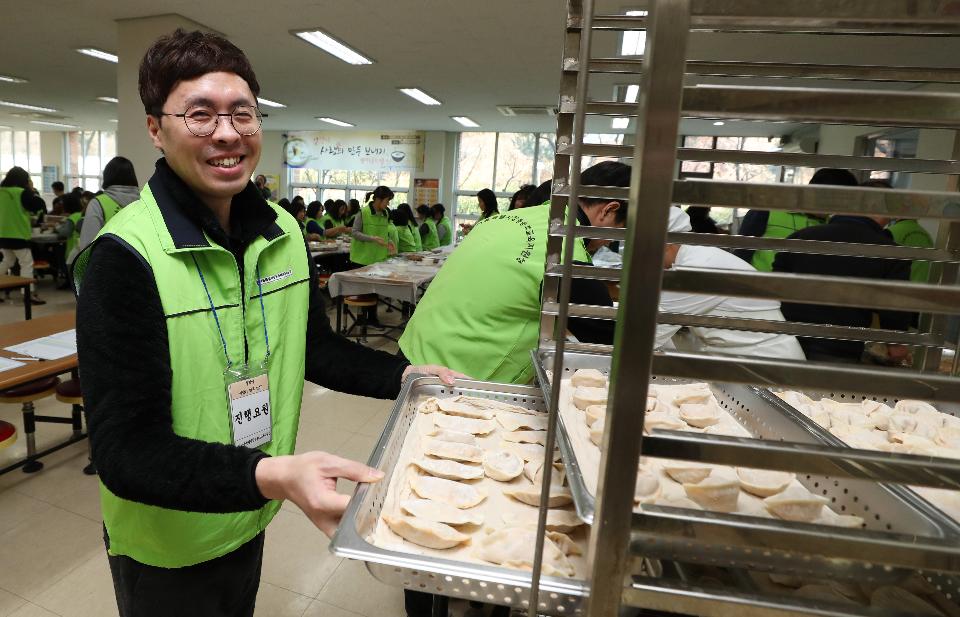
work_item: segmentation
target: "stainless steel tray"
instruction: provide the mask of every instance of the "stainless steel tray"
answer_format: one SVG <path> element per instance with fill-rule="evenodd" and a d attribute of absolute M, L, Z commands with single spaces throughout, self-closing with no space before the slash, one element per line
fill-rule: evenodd
<path fill-rule="evenodd" d="M 867 531 L 832 528 L 823 533 L 824 526 L 714 513 L 655 507 L 645 508 L 644 517 L 658 519 L 663 516 L 662 537 L 650 536 L 645 544 L 634 541 L 635 548 L 654 548 L 657 552 L 646 553 L 656 557 L 797 573 L 823 576 L 828 570 L 833 575 L 847 578 L 889 580 L 902 576 L 903 568 L 877 567 L 851 559 L 846 560 L 819 558 L 816 553 L 804 552 L 804 545 L 798 545 L 794 551 L 762 546 L 762 538 L 782 532 L 800 532 L 794 537 L 801 538 L 803 534 L 836 537 L 837 544 L 862 537 L 885 550 L 896 545 L 909 545 L 921 539 L 958 546 L 954 525 L 948 525 L 926 504 L 912 494 L 869 481 L 797 473 L 797 478 L 810 490 L 831 500 L 831 507 L 839 513 L 863 517 Z M 822 443 L 811 426 L 797 421 L 750 386 L 731 384 L 713 384 L 712 388 L 720 403 L 751 434 L 765 439 L 812 444 Z M 558 440 L 578 512 L 588 522 L 594 517 L 594 496 L 586 490 L 582 473 L 559 414 Z M 592 368 L 607 372 L 610 367 L 610 356 L 567 352 L 564 357 L 564 373 L 571 373 L 580 368 Z M 541 387 L 547 397 L 551 394 L 546 370 L 553 365 L 554 351 L 540 350 L 535 357 Z M 711 525 L 727 531 L 715 532 L 715 542 L 700 538 L 696 530 Z M 747 536 L 755 536 L 760 545 L 751 550 Z M 680 380 L 654 378 L 654 382 L 676 382 Z"/>
<path fill-rule="evenodd" d="M 529 607 L 528 594 L 531 583 L 531 573 L 492 565 L 485 565 L 389 550 L 373 545 L 367 540 L 377 523 L 395 467 L 408 431 L 415 417 L 418 404 L 424 397 L 466 395 L 491 399 L 545 412 L 544 400 L 539 388 L 461 380 L 452 387 L 442 384 L 436 377 L 416 377 L 406 381 L 368 464 L 384 472 L 386 476 L 380 483 L 359 485 L 349 504 L 331 544 L 331 551 L 338 556 L 365 561 L 372 575 L 383 582 L 413 590 L 522 608 Z M 539 612 L 560 615 L 580 614 L 587 587 L 585 581 L 545 576 L 540 581 Z"/>

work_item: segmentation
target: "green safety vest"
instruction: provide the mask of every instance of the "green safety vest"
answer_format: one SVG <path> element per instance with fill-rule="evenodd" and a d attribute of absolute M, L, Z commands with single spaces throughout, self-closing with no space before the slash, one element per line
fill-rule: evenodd
<path fill-rule="evenodd" d="M 445 240 L 439 240 L 439 233 L 438 235 L 438 239 L 440 246 L 444 246 L 452 244 L 454 240 L 453 235 L 452 226 L 450 220 L 445 216 L 437 223 L 437 227 L 445 229 L 447 233 Z"/>
<path fill-rule="evenodd" d="M 323 219 L 319 219 L 308 217 L 306 217 L 303 224 L 304 226 L 304 234 L 308 233 L 307 228 L 311 222 L 317 223 L 322 231 L 323 227 L 321 220 Z"/>
<path fill-rule="evenodd" d="M 770 211 L 766 229 L 762 237 L 783 239 L 800 230 L 809 227 L 823 224 L 822 220 L 802 213 L 779 211 Z M 756 270 L 763 272 L 772 272 L 776 252 L 771 250 L 758 250 L 753 253 L 752 264 Z"/>
<path fill-rule="evenodd" d="M 96 198 L 102 209 L 105 224 L 111 220 L 123 207 L 111 197 L 105 193 L 100 193 Z"/>
<path fill-rule="evenodd" d="M 409 225 L 396 227 L 398 240 L 397 249 L 398 253 L 411 252 L 415 252 L 420 250 L 419 236 L 419 232 L 416 227 Z"/>
<path fill-rule="evenodd" d="M 399 252 L 399 231 L 397 227 L 390 221 L 387 228 L 387 238 L 388 242 L 392 243 L 396 251 Z"/>
<path fill-rule="evenodd" d="M 389 256 L 388 248 L 374 242 L 362 241 L 355 238 L 351 241 L 350 260 L 363 266 L 386 260 Z M 385 213 L 379 214 L 373 214 L 371 206 L 365 206 L 361 210 L 363 234 L 379 237 L 388 240 L 389 217 Z"/>
<path fill-rule="evenodd" d="M 78 212 L 67 215 L 67 219 L 73 222 L 73 229 L 66 241 L 65 254 L 66 258 L 70 256 L 79 241 L 80 235 L 80 224 L 83 219 L 83 213 Z"/>
<path fill-rule="evenodd" d="M 415 221 L 411 221 L 407 226 L 410 232 L 414 246 L 415 246 L 414 251 L 419 252 L 423 250 L 423 242 L 419 230 L 419 225 Z"/>
<path fill-rule="evenodd" d="M 929 233 L 915 219 L 903 219 L 897 221 L 888 227 L 896 243 L 903 246 L 923 248 L 934 248 L 934 243 Z M 912 261 L 910 280 L 914 282 L 929 282 L 930 261 Z"/>
<path fill-rule="evenodd" d="M 277 222 L 248 246 L 244 254 L 244 280 L 242 286 L 234 256 L 194 227 L 195 238 L 178 241 L 171 236 L 165 216 L 183 216 L 167 212 L 171 205 L 158 205 L 148 184 L 138 201 L 124 207 L 102 234 L 118 238 L 146 262 L 155 279 L 166 320 L 172 373 L 171 406 L 174 433 L 182 437 L 214 443 L 232 444 L 232 431 L 223 373 L 227 365 L 217 326 L 194 260 L 203 273 L 233 365 L 242 363 L 246 344 L 250 364 L 260 363 L 267 353 L 257 280 L 259 270 L 271 355 L 269 379 L 273 440 L 259 449 L 274 457 L 294 453 L 304 379 L 305 337 L 309 299 L 309 263 L 297 220 L 274 203 L 269 204 L 277 214 Z M 280 508 L 281 502 L 272 500 L 259 510 L 224 513 L 207 513 L 172 510 L 130 501 L 117 496 L 101 483 L 100 490 L 103 519 L 110 541 L 110 554 L 125 555 L 150 566 L 177 568 L 204 562 L 230 553 L 262 532 Z M 84 274 L 91 250 L 88 246 L 75 261 L 74 274 L 78 294 L 82 294 Z"/>
<path fill-rule="evenodd" d="M 334 227 L 342 226 L 344 224 L 343 221 L 339 220 L 328 214 L 325 214 L 317 220 L 319 226 L 321 230 L 325 230 L 325 222 L 330 221 Z"/>
<path fill-rule="evenodd" d="M 439 247 L 440 245 L 436 222 L 431 218 L 426 218 L 424 222 L 428 228 L 428 233 L 426 237 L 422 238 L 422 250 L 431 250 Z"/>
<path fill-rule="evenodd" d="M 478 380 L 508 383 L 530 383 L 534 375 L 529 352 L 537 347 L 541 317 L 540 289 L 544 278 L 550 211 L 550 206 L 535 206 L 492 216 L 478 223 L 447 260 L 420 301 L 399 342 L 400 349 L 413 364 L 442 364 Z M 574 260 L 590 262 L 582 241 L 576 241 Z"/>
<path fill-rule="evenodd" d="M 29 212 L 23 208 L 21 199 L 24 189 L 17 187 L 1 187 L 0 192 L 0 238 L 31 240 L 31 222 Z"/>

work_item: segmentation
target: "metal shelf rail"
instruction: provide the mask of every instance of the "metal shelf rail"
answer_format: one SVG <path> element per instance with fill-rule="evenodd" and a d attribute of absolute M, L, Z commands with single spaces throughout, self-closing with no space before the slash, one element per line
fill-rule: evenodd
<path fill-rule="evenodd" d="M 566 351 L 612 355 L 608 413 L 602 443 L 595 517 L 591 534 L 588 614 L 592 617 L 615 615 L 623 604 L 703 615 L 724 615 L 747 608 L 750 615 L 850 614 L 826 602 L 746 593 L 735 588 L 707 593 L 684 583 L 628 580 L 631 563 L 657 547 L 659 557 L 681 559 L 711 551 L 730 567 L 751 567 L 737 556 L 751 551 L 780 554 L 785 565 L 820 559 L 849 563 L 852 571 L 906 567 L 932 571 L 944 582 L 960 570 L 960 537 L 948 537 L 921 550 L 904 552 L 867 531 L 823 535 L 822 530 L 791 534 L 761 520 L 652 507 L 634 514 L 633 489 L 640 455 L 846 477 L 856 480 L 960 488 L 960 461 L 853 451 L 831 445 L 798 447 L 788 443 L 664 431 L 641 439 L 644 417 L 633 402 L 646 400 L 648 375 L 722 382 L 822 390 L 858 388 L 878 395 L 960 403 L 960 363 L 954 361 L 951 375 L 938 374 L 947 315 L 960 313 L 960 200 L 956 195 L 960 140 L 950 160 L 907 159 L 768 152 L 706 151 L 677 147 L 681 118 L 730 119 L 944 129 L 960 128 L 960 96 L 940 92 L 857 89 L 855 81 L 956 84 L 958 68 L 748 62 L 686 58 L 690 32 L 739 32 L 766 36 L 793 33 L 832 35 L 960 36 L 960 13 L 938 0 L 649 0 L 647 16 L 595 14 L 594 0 L 568 0 L 539 352 L 550 352 L 552 375 L 561 375 Z M 939 219 L 940 232 L 934 249 L 666 233 L 670 205 L 677 203 L 830 214 L 857 214 Z M 652 351 L 658 323 L 912 345 L 919 350 L 913 370 L 715 355 L 699 352 Z M 865 279 L 704 270 L 662 271 L 666 243 L 932 261 L 929 284 L 898 283 Z M 921 332 L 659 313 L 657 289 L 798 302 L 921 312 Z M 680 160 L 829 167 L 954 175 L 948 192 L 741 183 L 675 179 Z M 631 204 L 626 229 L 576 228 L 578 197 L 621 199 Z M 634 161 L 630 188 L 579 185 L 584 156 L 612 156 Z M 645 57 L 592 58 L 593 31 L 647 29 Z M 623 270 L 572 264 L 574 237 L 620 240 L 625 246 Z M 597 116 L 636 117 L 634 145 L 583 144 L 586 119 Z M 638 104 L 588 99 L 591 74 L 636 75 L 641 88 Z M 620 282 L 620 308 L 569 304 L 571 280 L 578 277 Z M 570 317 L 617 320 L 614 346 L 569 343 L 564 335 Z M 685 86 L 686 74 L 809 81 L 810 86 Z M 551 418 L 546 447 L 553 449 L 561 379 L 545 383 Z M 530 602 L 537 602 L 540 555 L 534 563 Z M 839 79 L 846 84 L 842 89 L 819 86 Z"/>

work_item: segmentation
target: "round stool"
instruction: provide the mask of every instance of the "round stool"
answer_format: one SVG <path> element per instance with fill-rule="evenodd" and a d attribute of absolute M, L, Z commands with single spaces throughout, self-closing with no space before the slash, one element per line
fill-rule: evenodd
<path fill-rule="evenodd" d="M 6 448 L 16 442 L 17 435 L 16 428 L 13 424 L 5 421 L 0 421 L 0 449 Z"/>
<path fill-rule="evenodd" d="M 78 436 L 82 429 L 83 401 L 82 396 L 81 381 L 77 378 L 72 378 L 57 385 L 55 397 L 58 401 L 72 406 L 75 436 Z M 96 475 L 96 468 L 92 460 L 92 454 L 88 438 L 88 465 L 84 467 L 83 472 L 86 475 Z"/>
<path fill-rule="evenodd" d="M 368 324 L 370 320 L 370 313 L 374 310 L 378 303 L 378 296 L 375 294 L 364 294 L 344 297 L 343 301 L 347 315 L 353 318 L 354 322 L 344 333 L 345 336 L 350 336 L 350 332 L 359 325 L 361 330 L 360 337 L 356 338 L 357 342 L 366 342 L 367 338 Z M 349 307 L 354 307 L 359 309 L 356 317 L 350 312 Z"/>
<path fill-rule="evenodd" d="M 27 441 L 27 462 L 23 468 L 24 473 L 33 473 L 42 469 L 43 464 L 35 459 L 36 452 L 35 435 L 35 428 L 36 424 L 34 402 L 55 394 L 56 387 L 60 382 L 59 377 L 53 376 L 34 381 L 0 392 L 0 404 L 21 404 L 22 408 L 24 431 Z"/>
<path fill-rule="evenodd" d="M 364 308 L 374 307 L 377 305 L 378 299 L 377 294 L 365 294 L 361 295 L 347 296 L 344 299 L 344 304 L 351 306 Z"/>

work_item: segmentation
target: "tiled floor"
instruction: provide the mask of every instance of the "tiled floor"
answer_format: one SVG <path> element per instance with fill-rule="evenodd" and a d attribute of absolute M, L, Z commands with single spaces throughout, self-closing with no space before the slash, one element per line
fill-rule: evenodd
<path fill-rule="evenodd" d="M 0 617 L 103 617 L 117 614 L 112 585 L 102 542 L 102 529 L 96 479 L 80 472 L 87 462 L 87 444 L 83 441 L 46 458 L 43 471 L 29 476 L 17 470 L 0 477 Z M 371 577 L 362 564 L 336 558 L 328 551 L 328 541 L 293 504 L 286 503 L 267 531 L 264 563 L 256 615 L 267 617 L 386 617 L 403 614 L 401 589 L 383 585 Z M 365 462 L 387 419 L 392 403 L 340 394 L 307 383 L 304 394 L 297 451 L 324 450 Z M 38 292 L 49 304 L 35 309 L 37 316 L 75 307 L 70 293 L 53 291 L 47 281 Z M 44 424 L 37 429 L 40 446 L 62 439 L 69 431 L 69 426 Z M 9 300 L 0 305 L 0 324 L 23 320 L 22 305 Z M 67 415 L 70 409 L 50 398 L 38 403 L 38 413 Z M 23 439 L 0 454 L 0 466 L 24 454 Z M 19 424 L 19 408 L 0 405 L 0 418 Z M 370 338 L 370 345 L 395 354 L 397 344 L 387 340 Z M 382 321 L 393 322 L 397 314 L 381 314 Z M 339 489 L 345 493 L 353 488 L 346 483 Z"/>

